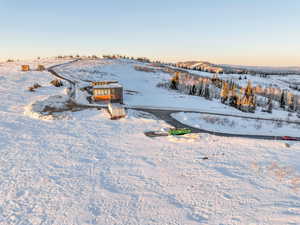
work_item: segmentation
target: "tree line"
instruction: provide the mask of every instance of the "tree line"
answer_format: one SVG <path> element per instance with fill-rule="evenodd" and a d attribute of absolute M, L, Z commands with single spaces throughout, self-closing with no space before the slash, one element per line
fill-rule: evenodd
<path fill-rule="evenodd" d="M 223 80 L 219 78 L 217 74 L 214 74 L 212 78 L 199 76 L 200 75 L 194 75 L 187 72 L 179 72 L 175 72 L 168 85 L 167 85 L 170 89 L 177 90 L 186 94 L 203 97 L 209 100 L 215 99 L 219 99 L 222 104 L 225 104 L 245 112 L 255 112 L 258 106 L 260 106 L 264 112 L 272 113 L 275 102 L 281 109 L 291 112 L 300 112 L 300 95 L 295 95 L 291 92 L 287 90 L 282 90 L 279 88 L 269 87 L 263 88 L 259 85 L 254 87 L 249 80 L 246 87 L 241 87 L 232 80 Z"/>

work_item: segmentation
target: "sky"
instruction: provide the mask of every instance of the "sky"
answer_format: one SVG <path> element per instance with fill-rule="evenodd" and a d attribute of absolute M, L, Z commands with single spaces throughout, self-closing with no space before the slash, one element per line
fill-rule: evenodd
<path fill-rule="evenodd" d="M 0 0 L 0 59 L 12 58 L 17 59 L 76 54 L 84 55 L 121 54 L 132 56 L 144 56 L 149 58 L 171 62 L 193 60 L 201 60 L 224 64 L 270 66 L 300 66 L 300 0 L 294 0 L 174 0 L 81 0 L 56 0 L 46 1 L 28 0 L 24 1 L 16 0 Z"/>

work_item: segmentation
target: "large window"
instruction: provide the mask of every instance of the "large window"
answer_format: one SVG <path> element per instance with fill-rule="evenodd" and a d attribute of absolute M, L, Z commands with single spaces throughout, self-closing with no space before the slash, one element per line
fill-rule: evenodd
<path fill-rule="evenodd" d="M 102 95 L 117 94 L 118 92 L 118 90 L 114 88 L 110 89 L 109 88 L 105 89 L 95 89 L 94 91 L 95 95 Z"/>

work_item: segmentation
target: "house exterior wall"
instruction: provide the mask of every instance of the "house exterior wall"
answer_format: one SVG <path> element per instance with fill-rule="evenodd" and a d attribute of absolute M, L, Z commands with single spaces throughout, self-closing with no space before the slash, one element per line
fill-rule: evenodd
<path fill-rule="evenodd" d="M 95 101 L 107 101 L 123 103 L 123 89 L 122 87 L 118 87 L 116 88 L 94 88 L 93 91 L 93 97 Z"/>

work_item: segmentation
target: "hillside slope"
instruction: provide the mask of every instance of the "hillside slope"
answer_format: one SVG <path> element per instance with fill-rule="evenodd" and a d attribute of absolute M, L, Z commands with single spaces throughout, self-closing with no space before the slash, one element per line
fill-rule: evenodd
<path fill-rule="evenodd" d="M 76 112 L 63 112 L 55 119 L 47 117 L 36 119 L 24 114 L 25 109 L 30 103 L 56 95 L 65 96 L 65 87 L 57 88 L 48 84 L 53 78 L 48 72 L 20 72 L 18 64 L 2 64 L 0 68 L 0 93 L 2 97 L 0 108 L 0 224 L 30 224 L 34 225 L 45 224 L 67 225 L 74 224 L 126 224 L 131 225 L 192 224 L 300 224 L 300 176 L 299 143 L 293 143 L 288 149 L 283 142 L 263 141 L 256 142 L 249 139 L 217 137 L 203 134 L 178 137 L 165 137 L 153 139 L 146 137 L 143 132 L 149 130 L 155 130 L 168 127 L 166 123 L 162 122 L 147 114 L 131 110 L 126 118 L 118 121 L 111 121 L 104 110 L 87 110 Z M 118 75 L 134 71 L 125 66 L 109 64 L 109 72 Z M 27 87 L 37 82 L 43 86 L 34 92 L 27 91 Z M 130 88 L 142 88 L 133 80 Z M 90 64 L 80 69 L 92 70 Z M 123 79 L 134 79 L 128 74 Z M 68 74 L 72 76 L 76 75 L 70 70 Z M 149 73 L 139 73 L 141 77 Z M 54 60 L 48 64 L 59 63 Z M 67 67 L 61 68 L 67 73 Z M 140 103 L 141 98 L 134 103 Z M 155 94 L 156 90 L 149 90 Z"/>

